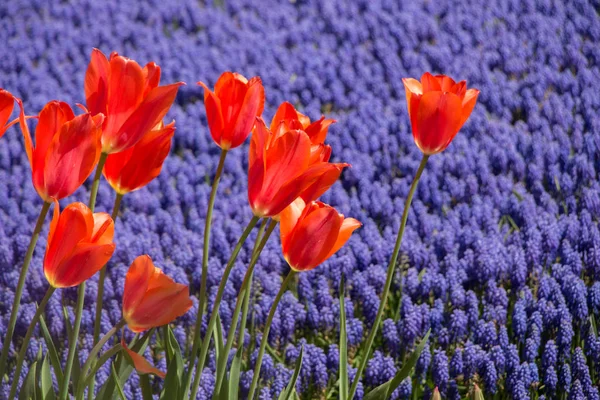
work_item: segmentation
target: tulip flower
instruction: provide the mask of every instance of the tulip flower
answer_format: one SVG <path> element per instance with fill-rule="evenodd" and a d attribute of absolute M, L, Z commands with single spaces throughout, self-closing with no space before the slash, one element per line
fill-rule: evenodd
<path fill-rule="evenodd" d="M 467 120 L 475 106 L 479 92 L 475 89 L 467 89 L 466 81 L 456 82 L 449 77 L 444 75 L 434 76 L 427 72 L 421 78 L 421 82 L 411 78 L 404 78 L 403 82 L 405 87 L 407 103 L 413 135 L 416 144 L 423 153 L 429 155 L 435 154 L 445 150 Z"/>
<path fill-rule="evenodd" d="M 13 95 L 4 89 L 0 89 L 0 137 L 2 137 L 8 128 L 9 128 L 17 122 L 19 121 L 16 119 L 9 123 L 8 121 L 11 115 L 14 108 L 14 99 Z"/>
<path fill-rule="evenodd" d="M 103 113 L 106 117 L 102 129 L 102 152 L 110 154 L 123 151 L 135 145 L 144 135 L 152 130 L 165 116 L 175 99 L 178 89 L 184 83 L 180 82 L 168 85 L 159 86 L 161 70 L 159 66 L 152 62 L 148 63 L 142 68 L 137 62 L 113 52 L 108 60 L 99 49 L 93 49 L 91 59 L 85 77 L 85 92 L 87 108 L 94 114 Z"/>
<path fill-rule="evenodd" d="M 139 332 L 170 323 L 176 318 L 186 313 L 192 306 L 192 301 L 189 296 L 189 289 L 187 285 L 176 283 L 162 272 L 159 268 L 155 267 L 150 257 L 145 254 L 136 258 L 131 265 L 125 279 L 125 285 L 123 299 L 123 316 L 129 328 L 134 332 Z"/>
<path fill-rule="evenodd" d="M 327 119 L 323 116 L 318 120 L 311 123 L 310 118 L 296 110 L 293 105 L 288 102 L 283 102 L 279 107 L 271 122 L 270 130 L 274 132 L 280 129 L 286 130 L 297 129 L 301 129 L 305 131 L 313 144 L 321 144 L 325 141 L 328 131 L 330 125 L 336 122 L 334 119 Z"/>
<path fill-rule="evenodd" d="M 321 202 L 314 201 L 306 205 L 302 199 L 297 199 L 294 203 L 285 209 L 280 215 L 280 233 L 283 253 L 284 257 L 292 269 L 296 271 L 306 271 L 311 270 L 326 260 L 339 250 L 349 239 L 352 233 L 361 226 L 360 222 L 352 218 L 347 218 L 337 212 L 335 208 Z"/>
<path fill-rule="evenodd" d="M 143 356 L 129 349 L 126 344 L 123 337 L 121 340 L 121 345 L 125 351 L 131 362 L 136 370 L 140 375 L 147 374 L 153 374 L 160 377 L 164 379 L 166 375 L 165 373 L 152 366 Z"/>
<path fill-rule="evenodd" d="M 101 113 L 94 116 L 89 113 L 75 116 L 70 106 L 64 102 L 52 101 L 45 105 L 40 113 L 35 135 L 35 147 L 27 124 L 22 102 L 17 99 L 20 109 L 19 121 L 24 138 L 26 151 L 32 170 L 33 185 L 40 196 L 45 202 L 50 202 L 54 199 L 61 199 L 70 195 L 81 186 L 91 173 L 98 162 L 101 152 L 101 127 L 104 117 Z"/>
<path fill-rule="evenodd" d="M 255 215 L 261 217 L 272 217 L 278 214 L 307 190 L 305 201 L 310 201 L 314 200 L 329 188 L 348 164 L 342 163 L 315 162 L 311 155 L 312 142 L 304 130 L 291 130 L 287 132 L 275 134 L 268 129 L 262 119 L 258 118 L 251 141 L 249 157 L 248 186 L 248 192 L 250 205 Z"/>
<path fill-rule="evenodd" d="M 165 127 L 161 122 L 154 130 L 149 132 L 137 143 L 132 147 L 122 152 L 108 155 L 104 167 L 103 172 L 106 179 L 116 192 L 123 195 L 141 188 L 159 175 L 164 161 L 168 155 L 171 147 L 171 140 L 175 131 L 174 121 Z"/>
<path fill-rule="evenodd" d="M 103 267 L 113 254 L 115 247 L 113 242 L 114 224 L 110 216 L 105 213 L 92 213 L 88 207 L 82 203 L 72 203 L 60 213 L 57 201 L 56 203 L 48 237 L 48 243 L 44 260 L 44 273 L 51 286 L 58 288 L 64 288 L 77 286 L 91 277 Z"/>
<path fill-rule="evenodd" d="M 265 100 L 265 94 L 261 79 L 255 76 L 249 80 L 237 73 L 225 72 L 219 78 L 216 83 L 214 93 L 202 82 L 197 83 L 204 88 L 204 100 L 209 128 L 212 138 L 218 146 L 225 150 L 238 147 L 243 143 L 251 132 L 256 118 L 262 114 Z"/>

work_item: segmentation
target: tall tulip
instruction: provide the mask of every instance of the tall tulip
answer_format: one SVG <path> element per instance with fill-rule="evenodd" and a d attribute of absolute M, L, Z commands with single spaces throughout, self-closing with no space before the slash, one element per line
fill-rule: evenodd
<path fill-rule="evenodd" d="M 213 139 L 218 146 L 225 150 L 238 147 L 243 143 L 251 132 L 255 123 L 255 119 L 261 115 L 264 109 L 265 95 L 261 79 L 257 76 L 248 80 L 239 73 L 225 72 L 218 79 L 213 93 L 202 81 L 197 83 L 204 88 L 204 100 L 210 132 Z"/>
<path fill-rule="evenodd" d="M 125 285 L 123 297 L 123 316 L 129 328 L 134 332 L 141 332 L 148 329 L 168 324 L 178 317 L 186 313 L 192 306 L 192 302 L 189 296 L 189 289 L 187 285 L 175 283 L 172 279 L 163 273 L 159 268 L 155 267 L 150 257 L 145 254 L 136 258 L 131 265 L 125 279 Z"/>
<path fill-rule="evenodd" d="M 323 116 L 317 121 L 311 122 L 310 118 L 296 110 L 294 106 L 288 102 L 283 102 L 279 107 L 271 122 L 270 129 L 275 132 L 278 129 L 290 130 L 293 129 L 301 129 L 305 131 L 313 144 L 321 144 L 325 141 L 328 131 L 330 125 L 336 122 L 334 119 L 328 119 Z"/>
<path fill-rule="evenodd" d="M 16 100 L 21 108 L 19 119 L 25 142 L 25 148 L 32 170 L 33 185 L 40 196 L 44 201 L 49 203 L 54 199 L 61 199 L 70 195 L 87 179 L 98 162 L 101 149 L 100 145 L 101 127 L 104 117 L 101 113 L 94 116 L 89 113 L 75 116 L 70 106 L 64 102 L 52 101 L 47 104 L 40 113 L 36 130 L 34 146 L 28 126 L 25 120 L 24 108 L 20 100 Z"/>
<path fill-rule="evenodd" d="M 171 146 L 171 140 L 175 132 L 175 124 L 173 120 L 169 125 L 165 126 L 161 123 L 153 130 L 144 135 L 141 140 L 132 147 L 122 152 L 108 155 L 103 171 L 105 178 L 114 190 L 121 195 L 140 189 L 158 176 L 162 168 L 164 162 L 169 153 Z"/>
<path fill-rule="evenodd" d="M 81 202 L 69 204 L 61 213 L 56 203 L 48 237 L 48 244 L 44 260 L 44 273 L 51 286 L 58 288 L 74 287 L 90 278 L 103 267 L 113 254 L 115 247 L 113 242 L 114 230 L 114 224 L 112 218 L 106 213 L 92 213 L 88 207 Z"/>
<path fill-rule="evenodd" d="M 165 116 L 175 99 L 178 89 L 182 82 L 167 85 L 159 86 L 161 71 L 159 66 L 152 62 L 146 64 L 143 68 L 135 61 L 119 55 L 115 52 L 111 53 L 109 60 L 99 49 L 93 49 L 86 74 L 84 86 L 87 106 L 92 114 L 103 113 L 106 117 L 102 129 L 102 152 L 109 154 L 121 152 L 135 145 L 145 134 L 153 129 Z"/>
<path fill-rule="evenodd" d="M 424 154 L 429 155 L 438 153 L 446 149 L 470 115 L 475 106 L 479 92 L 475 89 L 467 89 L 466 81 L 456 82 L 450 77 L 443 75 L 434 76 L 428 72 L 422 75 L 420 82 L 411 78 L 403 78 L 405 88 L 408 111 L 415 143 Z"/>
<path fill-rule="evenodd" d="M 272 217 L 280 213 L 306 190 L 317 184 L 307 195 L 306 201 L 314 200 L 330 187 L 348 164 L 342 163 L 331 163 L 313 159 L 311 150 L 312 144 L 306 132 L 302 130 L 292 130 L 282 133 L 274 133 L 269 130 L 262 119 L 258 119 L 252 138 L 249 152 L 248 191 L 250 205 L 255 215 L 261 217 Z M 331 176 L 336 177 L 332 181 Z"/>

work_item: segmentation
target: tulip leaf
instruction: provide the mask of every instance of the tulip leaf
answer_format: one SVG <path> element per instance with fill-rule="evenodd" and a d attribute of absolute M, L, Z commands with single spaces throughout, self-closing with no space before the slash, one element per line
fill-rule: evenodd
<path fill-rule="evenodd" d="M 41 396 L 42 400 L 54 400 L 56 397 L 54 392 L 52 379 L 50 371 L 49 357 L 47 354 L 44 358 L 41 368 L 40 378 Z"/>
<path fill-rule="evenodd" d="M 347 340 L 346 325 L 345 304 L 344 281 L 344 276 L 342 275 L 340 282 L 339 293 L 340 315 L 340 320 L 339 359 L 339 380 L 340 384 L 339 389 L 339 400 L 348 400 L 349 385 L 348 380 L 348 372 L 347 368 L 348 364 L 347 357 Z"/>
<path fill-rule="evenodd" d="M 57 380 L 58 387 L 61 387 L 64 378 L 59 356 L 51 336 L 44 319 L 43 315 L 41 315 L 39 320 L 41 331 L 47 346 L 49 358 Z"/>
<path fill-rule="evenodd" d="M 116 385 L 117 391 L 118 394 L 121 400 L 126 400 L 126 397 L 123 390 L 121 383 L 119 382 L 119 378 L 116 371 L 114 363 L 112 364 L 111 365 L 111 374 L 114 381 Z"/>
<path fill-rule="evenodd" d="M 295 392 L 295 388 L 297 380 L 299 376 L 300 371 L 302 367 L 303 359 L 303 353 L 304 347 L 302 346 L 299 356 L 298 356 L 293 374 L 287 386 L 283 392 L 279 396 L 278 400 L 288 400 L 292 399 Z"/>
<path fill-rule="evenodd" d="M 124 359 L 123 354 L 119 353 L 114 362 L 115 367 L 118 373 L 117 375 L 120 382 L 122 383 L 126 382 L 133 371 L 133 366 L 128 363 L 123 361 Z M 151 337 L 155 330 L 154 328 L 149 330 L 138 340 L 134 344 L 130 345 L 130 349 L 140 354 L 143 354 L 149 343 Z M 112 399 L 115 388 L 115 380 L 112 375 L 110 376 L 100 390 L 95 398 L 102 399 Z"/>
<path fill-rule="evenodd" d="M 80 375 L 81 367 L 79 359 L 76 355 L 73 361 L 71 377 L 72 382 L 74 387 L 78 387 L 78 384 Z M 67 308 L 63 304 L 63 313 L 65 320 L 65 324 L 68 338 L 68 342 L 71 343 L 73 339 L 73 329 L 70 320 Z"/>
<path fill-rule="evenodd" d="M 168 354 L 171 354 L 171 358 L 167 365 L 167 373 L 164 382 L 163 390 L 160 397 L 161 400 L 179 398 L 179 392 L 182 388 L 183 367 L 183 362 L 179 345 L 170 327 L 167 327 L 167 334 L 165 340 L 166 349 Z"/>
<path fill-rule="evenodd" d="M 142 390 L 142 394 L 143 400 L 152 400 L 153 398 L 152 388 L 150 384 L 149 375 L 147 374 L 142 374 L 144 375 L 139 375 L 141 390 Z"/>
<path fill-rule="evenodd" d="M 229 380 L 228 391 L 224 390 L 228 385 L 223 385 L 222 393 L 223 392 L 229 392 L 224 394 L 219 398 L 224 399 L 232 398 L 230 399 L 237 399 L 238 397 L 239 385 L 241 366 L 243 355 L 243 347 L 239 346 L 233 359 L 230 370 Z"/>
<path fill-rule="evenodd" d="M 217 320 L 213 332 L 215 344 L 215 352 L 216 358 L 218 361 L 221 357 L 225 357 L 225 362 L 227 362 L 228 355 L 225 355 L 224 353 L 223 332 L 221 319 L 219 314 L 217 314 Z"/>
<path fill-rule="evenodd" d="M 37 371 L 37 361 L 34 361 L 30 366 L 29 370 L 22 385 L 21 390 L 19 394 L 19 400 L 27 400 L 32 399 L 37 400 L 36 395 L 36 389 L 37 381 L 36 377 Z"/>
<path fill-rule="evenodd" d="M 399 372 L 389 381 L 377 387 L 365 395 L 363 399 L 366 400 L 376 400 L 387 399 L 392 393 L 401 383 L 405 379 L 409 377 L 428 341 L 431 331 L 429 329 L 425 336 L 417 346 L 415 350 L 404 364 Z"/>

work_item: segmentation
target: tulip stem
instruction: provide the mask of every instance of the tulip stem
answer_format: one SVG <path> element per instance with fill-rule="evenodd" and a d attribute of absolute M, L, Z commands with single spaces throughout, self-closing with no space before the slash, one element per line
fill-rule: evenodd
<path fill-rule="evenodd" d="M 72 330 L 72 340 L 69 344 L 69 348 L 67 360 L 64 373 L 64 379 L 63 384 L 60 390 L 59 400 L 64 400 L 67 398 L 70 379 L 75 355 L 76 351 L 83 310 L 85 294 L 86 282 L 84 281 L 78 286 L 78 294 L 75 312 L 75 319 Z M 103 152 L 100 157 L 93 180 L 90 194 L 89 205 L 89 209 L 94 212 L 97 194 L 101 176 L 104 165 L 109 154 Z"/>
<path fill-rule="evenodd" d="M 252 382 L 249 391 L 248 400 L 252 400 L 256 389 L 260 373 L 262 361 L 266 347 L 272 321 L 277 307 L 290 282 L 291 282 L 295 275 L 295 270 L 290 270 L 283 282 L 275 298 L 268 315 L 262 336 L 258 357 L 255 364 Z"/>
<path fill-rule="evenodd" d="M 93 340 L 94 345 L 98 342 L 100 336 L 101 322 L 103 303 L 104 284 L 106 276 L 107 269 L 106 264 L 100 271 L 98 285 L 98 290 L 96 304 Z M 122 199 L 124 195 L 117 192 L 114 204 L 111 217 L 114 222 L 116 222 Z M 88 399 L 92 400 L 94 392 L 95 380 L 92 376 L 88 391 Z"/>
<path fill-rule="evenodd" d="M 220 304 L 228 278 L 243 244 L 258 221 L 260 217 L 253 216 L 241 236 L 236 245 L 224 270 L 217 293 L 206 332 L 208 333 L 206 338 L 202 341 L 202 345 L 194 377 L 190 399 L 195 399 L 198 389 L 202 372 L 210 344 L 210 337 L 208 336 L 214 329 L 219 311 Z M 191 377 L 192 365 L 196 353 L 192 352 L 189 371 L 185 387 L 185 393 L 184 398 L 186 397 L 189 389 L 189 385 Z M 200 332 L 196 332 L 196 340 Z"/>
<path fill-rule="evenodd" d="M 100 351 L 106 342 L 118 331 L 125 325 L 125 320 L 121 319 L 116 325 L 103 336 L 93 348 L 90 352 L 86 361 L 81 371 L 81 381 L 78 386 L 77 391 L 76 399 L 83 399 L 84 389 L 86 385 L 86 378 L 88 370 L 93 366 L 93 364 L 96 360 L 97 355 Z"/>
<path fill-rule="evenodd" d="M 21 299 L 29 266 L 31 262 L 34 250 L 45 220 L 47 214 L 51 205 L 51 202 L 44 202 L 31 237 L 20 274 L 13 301 L 10 319 L 4 339 L 1 356 L 0 357 L 0 382 L 3 381 L 7 364 L 8 354 L 17 319 Z"/>
<path fill-rule="evenodd" d="M 244 279 L 239 291 L 228 334 L 226 345 L 221 358 L 218 363 L 215 390 L 213 395 L 213 399 L 217 398 L 219 392 L 225 375 L 228 357 L 230 351 L 232 347 L 239 315 L 244 302 L 245 306 L 240 325 L 238 347 L 243 347 L 244 330 L 247 317 L 250 287 L 254 268 L 262 251 L 272 232 L 277 225 L 277 221 L 272 220 L 262 240 L 257 237 L 256 243 L 260 243 L 254 250 L 250 264 L 245 274 Z M 265 228 L 263 223 L 262 227 Z"/>
<path fill-rule="evenodd" d="M 412 183 L 407 197 L 405 203 L 400 226 L 392 256 L 388 265 L 386 280 L 382 294 L 380 303 L 376 317 L 370 332 L 362 350 L 362 358 L 356 373 L 350 390 L 348 399 L 352 400 L 356 392 L 359 381 L 368 361 L 373 343 L 384 313 L 397 261 L 400 248 L 408 217 L 409 211 L 416 188 L 420 178 L 428 160 L 429 155 L 424 154 Z"/>
<path fill-rule="evenodd" d="M 205 223 L 203 249 L 203 254 L 201 280 L 198 309 L 194 331 L 194 336 L 190 362 L 189 374 L 191 375 L 192 366 L 200 345 L 202 321 L 206 300 L 209 249 L 212 220 L 212 215 L 218 187 L 224 167 L 225 160 L 228 150 L 222 149 L 217 169 L 213 182 L 208 205 Z"/>
<path fill-rule="evenodd" d="M 16 392 L 22 367 L 30 341 L 36 326 L 49 300 L 56 289 L 54 287 L 50 286 L 42 300 L 37 308 L 32 320 L 31 320 L 19 352 L 16 366 L 10 391 L 9 399 L 16 399 Z"/>

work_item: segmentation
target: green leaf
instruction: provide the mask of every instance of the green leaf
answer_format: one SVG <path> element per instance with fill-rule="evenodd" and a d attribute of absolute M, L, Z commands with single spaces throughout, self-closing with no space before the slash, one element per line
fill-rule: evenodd
<path fill-rule="evenodd" d="M 221 320 L 219 315 L 217 315 L 217 319 L 213 333 L 215 345 L 215 354 L 217 362 L 222 357 L 228 357 L 224 353 L 223 332 Z"/>
<path fill-rule="evenodd" d="M 377 387 L 364 396 L 364 400 L 376 400 L 387 399 L 391 394 L 400 384 L 403 380 L 410 376 L 412 370 L 416 364 L 420 356 L 426 345 L 431 332 L 431 330 L 429 330 L 419 344 L 415 350 L 410 356 L 401 369 L 391 380 Z"/>
<path fill-rule="evenodd" d="M 145 375 L 139 375 L 142 394 L 144 400 L 151 400 L 153 399 L 152 388 L 150 384 L 149 375 L 147 374 L 143 374 Z"/>
<path fill-rule="evenodd" d="M 119 381 L 119 377 L 117 376 L 117 372 L 114 364 L 111 364 L 111 370 L 113 379 L 116 384 L 117 392 L 121 400 L 126 400 L 126 397 L 123 390 L 121 383 Z"/>
<path fill-rule="evenodd" d="M 55 346 L 44 319 L 42 314 L 39 321 L 42 333 L 48 350 L 48 354 L 58 383 L 58 387 L 61 387 L 64 377 L 60 360 L 58 353 Z"/>
<path fill-rule="evenodd" d="M 347 368 L 348 364 L 347 357 L 347 342 L 345 306 L 344 279 L 343 274 L 340 280 L 339 294 L 340 314 L 340 329 L 339 350 L 340 354 L 339 361 L 339 379 L 340 383 L 339 390 L 339 400 L 347 400 L 349 391 L 348 374 Z"/>
<path fill-rule="evenodd" d="M 49 358 L 47 354 L 44 358 L 41 368 L 40 382 L 41 392 L 41 398 L 44 400 L 53 400 L 56 398 L 53 386 L 52 378 L 50 372 Z"/>
<path fill-rule="evenodd" d="M 81 373 L 81 367 L 79 359 L 76 355 L 73 362 L 71 377 L 73 387 L 78 387 L 79 378 Z M 65 322 L 69 343 L 73 340 L 73 330 L 68 313 L 67 307 L 63 305 L 63 313 L 65 320 Z"/>
<path fill-rule="evenodd" d="M 119 353 L 114 363 L 116 369 L 118 373 L 117 375 L 121 383 L 126 382 L 133 371 L 133 367 L 129 364 L 123 361 L 122 353 Z M 130 349 L 140 354 L 143 354 L 149 343 L 151 337 L 156 330 L 153 328 L 146 332 L 143 336 L 132 345 L 130 345 Z M 98 393 L 96 397 L 98 399 L 112 399 L 115 388 L 115 380 L 111 375 L 107 380 Z"/>
<path fill-rule="evenodd" d="M 229 377 L 228 393 L 224 393 L 220 398 L 224 400 L 228 398 L 234 399 L 238 398 L 239 383 L 240 377 L 241 366 L 243 355 L 243 347 L 240 345 L 232 361 Z M 223 385 L 223 388 L 227 387 L 227 385 Z M 228 395 L 228 397 L 223 397 Z"/>
<path fill-rule="evenodd" d="M 31 365 L 21 388 L 19 396 L 19 400 L 23 400 L 36 399 L 35 393 L 37 380 L 36 377 L 37 365 L 37 361 L 34 361 Z"/>
<path fill-rule="evenodd" d="M 182 388 L 183 366 L 183 362 L 179 345 L 170 327 L 167 327 L 167 335 L 166 342 L 167 352 L 171 354 L 171 359 L 167 366 L 167 373 L 164 382 L 163 390 L 160 397 L 161 400 L 174 399 L 179 397 L 179 392 Z"/>
<path fill-rule="evenodd" d="M 290 381 L 287 386 L 285 390 L 279 396 L 278 400 L 290 400 L 295 392 L 295 386 L 302 366 L 303 358 L 303 345 L 298 358 L 296 361 L 295 369 Z"/>

